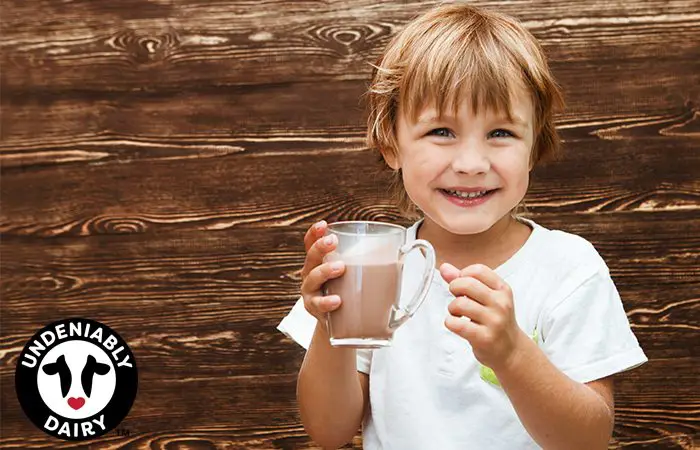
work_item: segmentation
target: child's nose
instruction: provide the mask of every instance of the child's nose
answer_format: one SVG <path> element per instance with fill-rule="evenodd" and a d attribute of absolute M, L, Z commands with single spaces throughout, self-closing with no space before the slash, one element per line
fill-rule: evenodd
<path fill-rule="evenodd" d="M 471 175 L 483 173 L 487 172 L 490 167 L 490 163 L 486 155 L 485 149 L 477 143 L 471 142 L 457 146 L 452 159 L 452 169 L 456 172 L 463 173 Z"/>

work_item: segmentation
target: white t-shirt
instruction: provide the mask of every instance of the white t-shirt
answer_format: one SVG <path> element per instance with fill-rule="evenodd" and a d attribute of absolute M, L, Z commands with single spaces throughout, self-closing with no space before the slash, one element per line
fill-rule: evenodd
<path fill-rule="evenodd" d="M 460 449 L 539 449 L 521 424 L 508 398 L 502 389 L 481 377 L 482 367 L 474 357 L 469 342 L 449 331 L 444 325 L 448 304 L 455 298 L 436 269 L 427 298 L 417 313 L 395 332 L 392 347 L 357 351 L 357 369 L 370 375 L 370 410 L 363 424 L 364 449 Z M 538 334 L 537 343 L 554 365 L 575 381 L 585 383 L 636 367 L 647 360 L 630 328 L 621 300 L 604 261 L 590 243 L 581 237 L 561 231 L 547 229 L 523 218 L 534 230 L 524 245 L 508 260 L 494 271 L 512 287 L 517 323 L 528 335 Z M 307 349 L 318 321 L 305 310 L 301 298 L 277 328 Z M 415 250 L 406 257 L 402 279 L 401 304 L 406 304 L 418 287 L 424 265 L 424 256 Z M 420 221 L 407 230 L 407 242 L 414 240 Z"/>

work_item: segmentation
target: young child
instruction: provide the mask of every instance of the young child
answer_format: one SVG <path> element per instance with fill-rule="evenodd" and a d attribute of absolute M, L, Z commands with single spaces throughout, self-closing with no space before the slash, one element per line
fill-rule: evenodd
<path fill-rule="evenodd" d="M 324 447 L 335 448 L 351 440 L 362 424 L 365 449 L 583 449 L 606 449 L 613 429 L 613 376 L 647 361 L 632 331 L 607 266 L 589 241 L 572 234 L 548 229 L 515 213 L 526 193 L 532 167 L 556 153 L 558 144 L 552 112 L 562 105 L 561 96 L 538 43 L 515 18 L 465 5 L 440 6 L 413 21 L 392 40 L 378 61 L 369 92 L 368 142 L 394 172 L 398 204 L 407 217 L 418 219 L 409 230 L 408 239 L 427 239 L 435 249 L 439 267 L 426 300 L 415 316 L 395 332 L 393 346 L 372 351 L 330 347 L 324 315 L 340 306 L 342 298 L 321 295 L 322 283 L 342 275 L 344 268 L 323 262 L 323 256 L 335 248 L 335 237 L 323 238 L 327 226 L 323 220 L 309 229 L 304 240 L 307 251 L 300 299 L 278 328 L 308 349 L 298 377 L 298 398 L 302 421 L 311 438 Z M 424 262 L 421 256 L 405 260 L 402 287 L 402 305 L 412 296 Z"/>

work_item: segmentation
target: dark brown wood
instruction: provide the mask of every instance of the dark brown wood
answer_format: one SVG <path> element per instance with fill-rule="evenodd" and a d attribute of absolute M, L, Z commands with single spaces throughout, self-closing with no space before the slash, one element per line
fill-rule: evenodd
<path fill-rule="evenodd" d="M 14 391 L 14 369 L 23 344 L 42 324 L 77 315 L 105 322 L 129 342 L 139 363 L 140 385 L 136 403 L 121 426 L 130 436 L 112 434 L 90 444 L 90 448 L 178 448 L 281 449 L 315 448 L 301 426 L 295 400 L 295 377 L 304 352 L 274 328 L 297 298 L 305 229 L 316 220 L 371 219 L 409 224 L 391 204 L 375 155 L 364 147 L 363 95 L 374 58 L 395 32 L 432 2 L 316 1 L 81 1 L 47 2 L 17 0 L 0 2 L 1 33 L 0 214 L 0 403 L 0 448 L 84 448 L 85 444 L 56 441 L 35 428 L 21 412 Z M 557 122 L 565 142 L 562 159 L 536 169 L 527 199 L 530 215 L 541 224 L 580 234 L 593 242 L 608 263 L 635 331 L 651 362 L 618 378 L 617 423 L 611 449 L 693 449 L 700 443 L 700 51 L 700 16 L 694 1 L 647 0 L 639 2 L 480 2 L 518 16 L 542 42 L 569 103 Z M 349 448 L 362 448 L 359 435 Z"/>

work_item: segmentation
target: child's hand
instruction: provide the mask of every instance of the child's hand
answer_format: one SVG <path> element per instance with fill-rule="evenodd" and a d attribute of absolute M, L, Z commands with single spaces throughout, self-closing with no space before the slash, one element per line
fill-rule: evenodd
<path fill-rule="evenodd" d="M 449 314 L 445 321 L 445 326 L 451 331 L 469 341 L 479 362 L 495 370 L 507 364 L 510 357 L 515 354 L 525 334 L 518 326 L 515 317 L 513 295 L 510 286 L 506 283 L 492 270 L 487 266 L 478 264 L 469 266 L 460 271 L 450 264 L 446 263 L 440 266 L 441 275 L 449 285 L 450 292 L 457 297 L 448 306 Z"/>
<path fill-rule="evenodd" d="M 307 253 L 304 266 L 301 272 L 302 281 L 301 290 L 306 310 L 324 323 L 326 313 L 335 310 L 340 306 L 341 300 L 338 295 L 323 296 L 321 289 L 324 283 L 329 280 L 341 276 L 344 272 L 345 268 L 342 262 L 323 263 L 324 256 L 335 249 L 337 244 L 337 237 L 333 235 L 322 238 L 326 230 L 327 225 L 325 221 L 320 221 L 309 228 L 304 238 L 305 249 Z"/>

